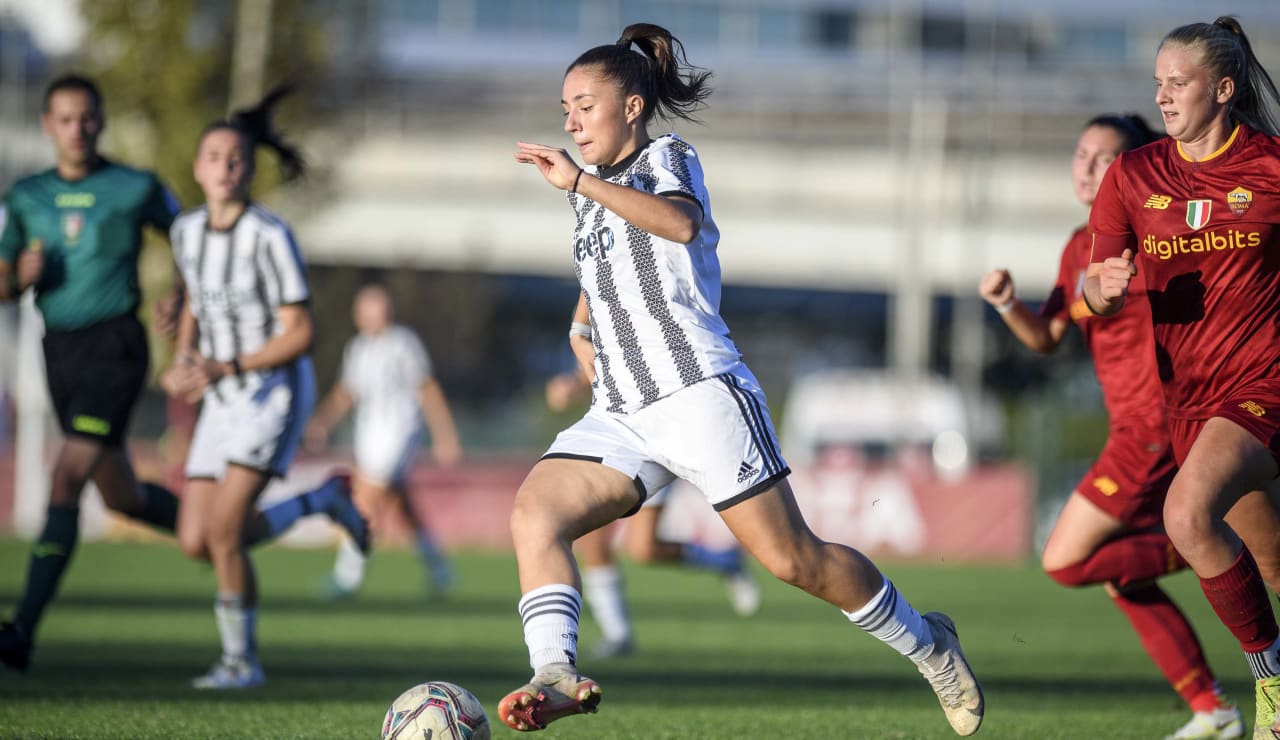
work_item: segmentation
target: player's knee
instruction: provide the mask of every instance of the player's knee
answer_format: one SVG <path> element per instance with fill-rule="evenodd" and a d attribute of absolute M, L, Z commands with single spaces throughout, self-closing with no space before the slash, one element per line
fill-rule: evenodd
<path fill-rule="evenodd" d="M 1196 505 L 1188 496 L 1170 496 L 1166 501 L 1163 514 L 1165 531 L 1178 550 L 1195 549 L 1193 545 L 1212 533 L 1212 516 L 1206 507 Z"/>
<path fill-rule="evenodd" d="M 628 556 L 636 563 L 645 564 L 652 564 L 658 560 L 658 550 L 657 543 L 650 541 L 642 542 L 627 542 L 625 548 Z"/>
<path fill-rule="evenodd" d="M 532 504 L 528 497 L 517 495 L 512 511 L 509 524 L 513 540 L 517 543 L 521 543 L 551 539 L 555 538 L 555 530 L 554 519 L 544 507 Z"/>
<path fill-rule="evenodd" d="M 193 531 L 179 527 L 177 534 L 178 544 L 183 553 L 189 558 L 201 561 L 206 561 L 210 559 L 207 545 L 202 532 L 198 531 Z"/>
<path fill-rule="evenodd" d="M 819 568 L 807 558 L 797 551 L 778 551 L 759 558 L 762 565 L 773 575 L 780 580 L 804 591 L 812 593 L 819 587 Z"/>

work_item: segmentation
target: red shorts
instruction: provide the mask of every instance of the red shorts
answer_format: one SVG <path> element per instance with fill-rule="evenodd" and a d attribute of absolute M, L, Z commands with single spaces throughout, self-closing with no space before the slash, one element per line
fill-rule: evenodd
<path fill-rule="evenodd" d="M 1161 418 L 1157 421 L 1121 421 L 1111 427 L 1107 441 L 1099 457 L 1077 486 L 1076 491 L 1104 511 L 1132 527 L 1141 529 L 1158 525 L 1162 522 L 1164 502 L 1168 487 L 1177 471 L 1168 431 Z"/>
<path fill-rule="evenodd" d="M 1229 396 L 1203 418 L 1186 419 L 1170 417 L 1169 424 L 1176 457 L 1179 463 L 1184 461 L 1203 427 L 1209 418 L 1220 417 L 1231 421 L 1241 427 L 1270 450 L 1273 457 L 1280 463 L 1280 378 L 1269 378 L 1257 381 L 1233 390 Z"/>

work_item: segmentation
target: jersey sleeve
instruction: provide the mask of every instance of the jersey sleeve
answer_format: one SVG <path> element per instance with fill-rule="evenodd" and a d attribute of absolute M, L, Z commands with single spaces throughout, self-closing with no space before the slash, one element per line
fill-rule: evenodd
<path fill-rule="evenodd" d="M 143 205 L 143 222 L 161 231 L 169 233 L 180 210 L 180 206 L 176 197 L 157 177 L 152 176 L 152 182 L 146 200 Z"/>
<path fill-rule="evenodd" d="M 348 340 L 344 346 L 341 367 L 339 373 L 339 383 L 353 398 L 358 399 L 356 379 L 354 375 L 355 369 L 353 358 L 358 335 Z"/>
<path fill-rule="evenodd" d="M 405 350 L 402 356 L 405 367 L 406 376 L 412 379 L 414 388 L 431 379 L 433 370 L 430 356 L 423 342 L 413 331 L 406 329 L 404 333 L 405 341 Z"/>
<path fill-rule="evenodd" d="M 1121 154 L 1106 171 L 1091 210 L 1089 226 L 1093 239 L 1091 262 L 1101 262 L 1110 257 L 1120 257 L 1126 248 L 1133 249 L 1136 257 L 1138 252 L 1136 239 L 1130 221 L 1126 205 L 1127 194 L 1123 179 L 1125 155 Z"/>
<path fill-rule="evenodd" d="M 260 267 L 265 277 L 265 285 L 269 298 L 273 305 L 281 306 L 302 303 L 310 299 L 309 287 L 306 274 L 306 269 L 291 231 L 286 226 L 280 226 L 265 235 L 263 247 L 259 253 Z"/>
<path fill-rule="evenodd" d="M 706 190 L 703 184 L 703 173 L 698 156 L 691 146 L 679 139 L 667 146 L 656 149 L 648 154 L 654 179 L 652 193 L 659 195 L 682 195 L 698 203 L 705 215 L 707 211 Z"/>
<path fill-rule="evenodd" d="M 1040 314 L 1043 318 L 1051 321 L 1056 319 L 1069 320 L 1069 296 L 1071 296 L 1073 287 L 1072 283 L 1073 277 L 1078 271 L 1071 263 L 1068 249 L 1064 249 L 1060 262 L 1057 278 L 1049 295 L 1041 307 Z"/>
<path fill-rule="evenodd" d="M 25 240 L 24 232 L 17 211 L 12 206 L 12 193 L 0 204 L 0 261 L 4 261 L 10 265 L 14 265 Z"/>

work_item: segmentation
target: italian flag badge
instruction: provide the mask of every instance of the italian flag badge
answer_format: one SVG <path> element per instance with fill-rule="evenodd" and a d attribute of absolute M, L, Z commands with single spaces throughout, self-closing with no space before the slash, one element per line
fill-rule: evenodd
<path fill-rule="evenodd" d="M 1206 199 L 1204 200 L 1191 200 L 1187 202 L 1186 223 L 1193 229 L 1198 230 L 1207 225 L 1210 220 L 1212 201 Z"/>

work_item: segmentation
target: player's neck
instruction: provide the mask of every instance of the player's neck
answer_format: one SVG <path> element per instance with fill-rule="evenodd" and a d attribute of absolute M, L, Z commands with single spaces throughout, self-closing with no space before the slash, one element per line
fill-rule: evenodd
<path fill-rule="evenodd" d="M 83 179 L 100 167 L 103 160 L 99 155 L 95 154 L 81 161 L 59 160 L 56 165 L 56 170 L 59 177 L 64 180 L 73 182 Z"/>
<path fill-rule="evenodd" d="M 208 227 L 216 231 L 227 231 L 232 228 L 247 209 L 248 205 L 247 201 L 233 200 L 234 201 L 210 202 L 206 204 L 208 215 Z"/>
<path fill-rule="evenodd" d="M 1218 155 L 1231 138 L 1236 129 L 1235 124 L 1229 121 L 1220 121 L 1209 127 L 1200 135 L 1190 140 L 1178 140 L 1178 148 L 1184 156 L 1194 162 L 1200 162 Z"/>

